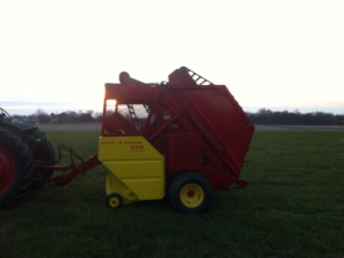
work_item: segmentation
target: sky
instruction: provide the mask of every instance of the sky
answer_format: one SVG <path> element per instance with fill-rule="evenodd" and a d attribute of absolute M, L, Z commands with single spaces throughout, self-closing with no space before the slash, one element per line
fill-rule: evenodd
<path fill-rule="evenodd" d="M 68 109 L 101 111 L 105 82 L 117 82 L 120 71 L 127 71 L 133 77 L 145 82 L 159 82 L 167 79 L 168 74 L 180 66 L 187 66 L 215 83 L 225 84 L 245 110 L 252 111 L 265 107 L 275 110 L 298 110 L 302 112 L 320 111 L 344 113 L 344 1 L 292 1 L 262 1 L 179 0 L 111 1 L 63 0 L 55 1 L 47 0 L 37 1 L 0 0 L 0 87 L 1 91 L 0 106 L 7 108 L 12 113 L 26 114 L 41 109 L 52 112 Z"/>

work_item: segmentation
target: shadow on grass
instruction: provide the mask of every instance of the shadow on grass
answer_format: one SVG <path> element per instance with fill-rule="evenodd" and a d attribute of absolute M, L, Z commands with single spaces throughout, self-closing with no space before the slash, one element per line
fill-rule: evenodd
<path fill-rule="evenodd" d="M 15 233 L 15 229 L 14 225 L 8 224 L 2 224 L 0 228 L 0 248 L 1 252 L 0 254 L 0 258 L 12 258 L 16 257 L 15 247 L 14 242 Z"/>

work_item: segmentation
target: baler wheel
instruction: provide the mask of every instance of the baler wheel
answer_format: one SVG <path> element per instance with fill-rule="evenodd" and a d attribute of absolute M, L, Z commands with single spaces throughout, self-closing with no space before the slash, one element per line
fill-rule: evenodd
<path fill-rule="evenodd" d="M 113 194 L 108 195 L 106 199 L 107 208 L 108 207 L 112 209 L 120 208 L 122 204 L 122 199 L 121 195 L 116 193 L 111 193 Z"/>
<path fill-rule="evenodd" d="M 5 129 L 0 129 L 0 206 L 4 206 L 9 205 L 11 201 L 15 201 L 23 183 L 25 183 L 25 178 L 31 173 L 32 167 L 32 156 L 29 148 L 21 139 L 21 138 Z"/>
<path fill-rule="evenodd" d="M 171 206 L 178 211 L 185 213 L 197 213 L 206 211 L 209 207 L 212 199 L 212 190 L 208 180 L 204 177 L 198 174 L 190 173 L 180 175 L 173 179 L 169 187 L 168 192 L 168 196 Z"/>

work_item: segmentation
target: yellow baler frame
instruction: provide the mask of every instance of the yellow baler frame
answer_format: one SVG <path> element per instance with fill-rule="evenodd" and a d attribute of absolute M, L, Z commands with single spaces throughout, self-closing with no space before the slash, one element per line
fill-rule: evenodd
<path fill-rule="evenodd" d="M 154 200 L 163 199 L 165 195 L 165 177 L 164 156 L 142 136 L 118 136 L 114 137 L 106 136 L 99 137 L 98 158 L 104 166 L 110 171 L 106 176 L 106 193 L 108 196 L 112 194 L 119 194 L 122 198 L 124 203 L 133 202 L 143 200 Z"/>

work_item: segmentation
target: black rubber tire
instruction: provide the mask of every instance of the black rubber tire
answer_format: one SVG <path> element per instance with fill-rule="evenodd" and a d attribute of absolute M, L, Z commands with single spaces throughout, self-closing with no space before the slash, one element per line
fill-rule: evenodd
<path fill-rule="evenodd" d="M 13 204 L 10 202 L 15 202 L 17 195 L 24 183 L 26 178 L 31 174 L 32 168 L 32 154 L 27 144 L 20 137 L 8 130 L 0 127 L 0 144 L 7 152 L 11 154 L 14 160 L 15 164 L 15 170 L 12 172 L 15 173 L 15 179 L 12 185 L 8 191 L 0 196 L 0 207 L 4 207 Z"/>
<path fill-rule="evenodd" d="M 121 207 L 123 203 L 123 200 L 121 195 L 117 193 L 113 193 L 106 196 L 106 206 L 111 209 L 117 209 Z M 119 203 L 117 207 L 115 207 L 111 206 L 111 200 L 112 198 L 116 198 L 117 199 Z"/>
<path fill-rule="evenodd" d="M 207 211 L 210 207 L 212 202 L 213 197 L 213 193 L 212 188 L 208 180 L 203 176 L 199 174 L 193 173 L 184 173 L 186 174 L 181 174 L 173 178 L 169 185 L 167 195 L 170 205 L 175 209 L 180 212 L 185 213 L 199 213 Z M 180 192 L 182 188 L 185 184 L 189 184 L 191 183 L 198 184 L 203 190 L 205 195 L 203 201 L 199 207 L 193 208 L 189 208 L 184 206 L 180 198 Z"/>
<path fill-rule="evenodd" d="M 36 144 L 32 147 L 33 157 L 34 161 L 41 163 L 45 165 L 54 165 L 56 161 L 56 157 L 54 148 L 52 144 L 45 138 L 44 140 Z M 31 188 L 34 189 L 40 189 L 45 186 L 48 182 L 54 171 L 55 170 L 51 169 L 34 168 L 33 173 L 32 180 L 33 180 Z"/>

